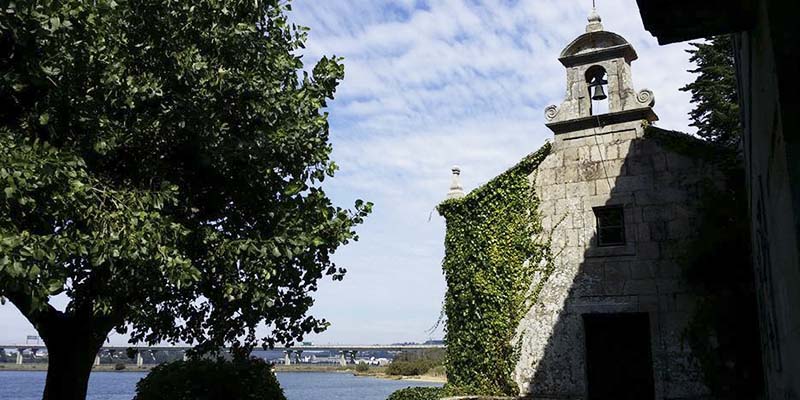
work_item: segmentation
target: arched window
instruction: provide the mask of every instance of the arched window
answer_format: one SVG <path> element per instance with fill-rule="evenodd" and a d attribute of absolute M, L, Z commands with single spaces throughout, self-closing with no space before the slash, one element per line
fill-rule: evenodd
<path fill-rule="evenodd" d="M 587 70 L 585 75 L 588 88 L 591 101 L 590 115 L 598 115 L 608 113 L 609 109 L 607 91 L 607 84 L 608 84 L 606 71 L 602 66 L 596 65 L 591 67 Z"/>

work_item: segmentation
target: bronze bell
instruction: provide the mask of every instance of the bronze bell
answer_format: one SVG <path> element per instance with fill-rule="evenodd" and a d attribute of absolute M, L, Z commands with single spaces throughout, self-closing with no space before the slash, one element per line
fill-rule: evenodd
<path fill-rule="evenodd" d="M 592 100 L 599 101 L 607 99 L 607 96 L 604 91 L 603 86 L 602 84 L 596 84 L 594 87 L 594 92 L 592 96 Z"/>

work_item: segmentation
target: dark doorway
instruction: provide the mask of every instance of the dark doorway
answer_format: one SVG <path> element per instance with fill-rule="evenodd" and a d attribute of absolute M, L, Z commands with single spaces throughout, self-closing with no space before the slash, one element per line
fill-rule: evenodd
<path fill-rule="evenodd" d="M 654 399 L 653 365 L 652 365 L 649 316 L 645 313 L 627 313 L 623 314 L 584 314 L 584 322 L 586 337 L 586 353 L 589 400 L 643 400 Z"/>

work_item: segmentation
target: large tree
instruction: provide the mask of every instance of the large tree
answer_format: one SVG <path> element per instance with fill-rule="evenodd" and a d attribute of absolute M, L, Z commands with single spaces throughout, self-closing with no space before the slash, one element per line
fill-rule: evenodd
<path fill-rule="evenodd" d="M 340 280 L 344 272 L 330 260 L 339 246 L 357 238 L 354 231 L 372 205 L 358 201 L 353 211 L 335 207 L 320 187 L 323 180 L 334 173 L 325 109 L 345 71 L 338 58 L 323 58 L 307 73 L 297 52 L 306 40 L 306 29 L 287 22 L 288 2 L 281 0 L 0 0 L 0 296 L 10 300 L 37 329 L 50 351 L 44 399 L 84 399 L 94 356 L 112 330 L 129 333 L 133 343 L 188 342 L 206 351 L 227 344 L 244 351 L 256 344 L 290 343 L 327 327 L 327 322 L 307 315 L 319 279 L 327 275 Z M 50 304 L 56 295 L 69 300 L 62 310 Z M 266 338 L 255 334 L 258 326 L 266 326 Z"/>
<path fill-rule="evenodd" d="M 741 119 L 738 100 L 737 85 L 732 38 L 729 34 L 710 38 L 702 43 L 691 43 L 692 49 L 686 50 L 690 55 L 690 61 L 695 64 L 696 68 L 689 71 L 697 75 L 694 82 L 688 84 L 680 90 L 692 93 L 692 103 L 694 107 L 690 114 L 692 126 L 698 129 L 697 134 L 704 139 L 713 142 L 729 147 L 736 147 L 741 137 Z"/>

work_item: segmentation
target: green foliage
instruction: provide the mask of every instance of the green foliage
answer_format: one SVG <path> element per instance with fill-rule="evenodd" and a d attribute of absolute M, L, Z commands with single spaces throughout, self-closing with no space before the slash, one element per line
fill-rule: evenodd
<path fill-rule="evenodd" d="M 178 361 L 157 366 L 144 378 L 137 383 L 135 400 L 210 400 L 217 399 L 240 400 L 286 400 L 275 375 L 272 371 L 272 365 L 261 359 L 254 358 L 229 361 L 221 360 L 195 359 L 187 361 Z"/>
<path fill-rule="evenodd" d="M 370 368 L 369 365 L 363 362 L 359 362 L 356 366 L 355 370 L 357 371 L 355 372 L 365 372 L 369 371 Z"/>
<path fill-rule="evenodd" d="M 721 144 L 707 141 L 694 137 L 682 132 L 667 130 L 651 125 L 645 126 L 645 134 L 648 138 L 652 138 L 665 148 L 674 152 L 693 159 L 703 160 L 725 168 L 736 167 L 739 162 L 735 153 L 729 148 Z"/>
<path fill-rule="evenodd" d="M 698 68 L 689 71 L 698 75 L 695 81 L 680 89 L 692 93 L 692 102 L 695 107 L 690 114 L 692 121 L 691 126 L 698 128 L 698 135 L 707 140 L 730 147 L 736 147 L 741 137 L 741 127 L 733 49 L 732 36 L 725 35 L 711 38 L 705 43 L 692 43 L 693 49 L 687 51 L 691 54 L 690 61 L 696 64 Z"/>
<path fill-rule="evenodd" d="M 396 391 L 389 396 L 386 400 L 435 400 L 447 397 L 465 395 L 467 392 L 448 385 L 442 388 L 424 387 L 410 387 Z"/>
<path fill-rule="evenodd" d="M 403 351 L 394 356 L 393 361 L 408 361 L 427 360 L 437 364 L 443 363 L 446 355 L 445 349 L 441 348 L 435 348 L 433 349 L 427 349 L 408 351 Z"/>
<path fill-rule="evenodd" d="M 389 396 L 386 400 L 435 400 L 444 397 L 444 391 L 442 388 L 422 387 L 410 387 L 396 391 Z"/>
<path fill-rule="evenodd" d="M 70 334 L 59 330 L 60 321 L 81 321 L 69 326 L 91 327 L 97 347 L 112 329 L 130 333 L 133 342 L 183 341 L 202 344 L 201 351 L 230 343 L 245 350 L 254 344 L 290 343 L 325 328 L 328 322 L 306 315 L 314 300 L 310 296 L 323 276 L 341 279 L 346 270 L 334 266 L 330 255 L 340 246 L 358 238 L 353 229 L 370 212 L 371 204 L 357 201 L 354 211 L 335 207 L 320 186 L 337 169 L 330 156 L 327 115 L 322 111 L 345 73 L 339 57 L 323 58 L 307 73 L 297 52 L 305 42 L 307 29 L 287 22 L 288 2 L 276 0 L 193 1 L 49 0 L 32 2 L 0 2 L 0 292 L 21 310 L 43 336 Z M 47 305 L 50 297 L 64 293 L 71 301 L 63 313 Z M 255 327 L 263 325 L 273 328 L 263 340 L 256 337 Z"/>
<path fill-rule="evenodd" d="M 437 365 L 442 365 L 430 360 L 421 360 L 408 361 L 396 360 L 389 364 L 386 370 L 386 374 L 396 376 L 414 376 L 423 375 L 429 371 L 429 370 Z"/>
<path fill-rule="evenodd" d="M 423 375 L 435 367 L 442 366 L 445 360 L 445 349 L 426 349 L 421 351 L 404 351 L 395 356 L 392 362 L 387 368 L 386 372 L 388 375 L 403 376 L 410 376 Z"/>
<path fill-rule="evenodd" d="M 123 363 L 116 363 L 114 367 L 114 370 L 119 371 L 125 370 L 126 369 L 126 365 Z"/>
<path fill-rule="evenodd" d="M 549 153 L 550 144 L 524 159 L 517 165 L 462 199 L 447 200 L 437 209 L 448 220 L 443 267 L 447 283 L 445 300 L 447 357 L 446 364 L 449 383 L 454 387 L 471 388 L 471 394 L 516 394 L 518 390 L 511 377 L 519 357 L 519 346 L 514 340 L 518 325 L 531 306 L 535 303 L 542 284 L 552 271 L 552 260 L 549 241 L 545 239 L 537 212 L 538 202 L 528 178 Z M 544 278 L 539 282 L 532 282 L 537 272 Z"/>
<path fill-rule="evenodd" d="M 443 365 L 436 365 L 427 371 L 426 375 L 430 376 L 441 377 L 446 377 L 446 367 Z"/>

